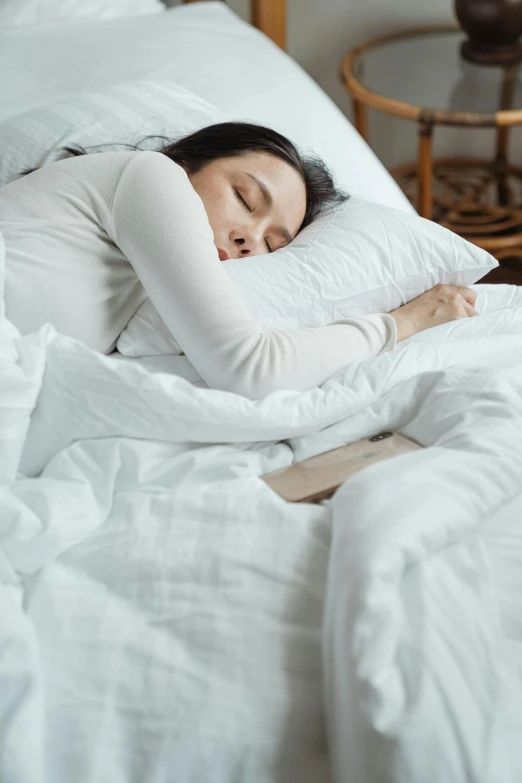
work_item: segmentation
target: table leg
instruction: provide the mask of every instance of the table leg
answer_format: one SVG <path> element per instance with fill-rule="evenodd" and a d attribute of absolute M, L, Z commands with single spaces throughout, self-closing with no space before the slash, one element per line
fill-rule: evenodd
<path fill-rule="evenodd" d="M 497 131 L 496 155 L 493 167 L 497 181 L 497 192 L 498 204 L 501 206 L 508 206 L 511 201 L 511 195 L 506 174 L 506 167 L 508 154 L 509 126 L 500 126 Z M 518 67 L 514 66 L 504 68 L 502 85 L 499 106 L 499 111 L 506 111 L 512 109 L 513 105 L 515 85 Z"/>
<path fill-rule="evenodd" d="M 433 175 L 432 152 L 433 123 L 428 121 L 420 121 L 419 128 L 419 154 L 418 177 L 418 208 L 420 216 L 432 220 L 432 185 Z"/>
<path fill-rule="evenodd" d="M 511 196 L 506 173 L 507 156 L 509 127 L 499 127 L 497 133 L 496 156 L 493 165 L 493 170 L 495 173 L 497 184 L 497 198 L 499 206 L 508 206 L 511 200 Z"/>
<path fill-rule="evenodd" d="M 367 112 L 365 104 L 353 97 L 353 105 L 355 124 L 357 130 L 364 140 L 368 143 L 368 135 Z"/>

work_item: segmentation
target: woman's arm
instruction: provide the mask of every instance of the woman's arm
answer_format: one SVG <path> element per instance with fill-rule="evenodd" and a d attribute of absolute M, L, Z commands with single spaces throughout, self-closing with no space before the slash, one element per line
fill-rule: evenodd
<path fill-rule="evenodd" d="M 204 206 L 183 169 L 160 153 L 146 151 L 133 157 L 123 172 L 114 196 L 107 231 L 132 265 L 156 309 L 190 361 L 210 387 L 228 390 L 255 399 L 280 389 L 302 390 L 320 385 L 337 372 L 353 362 L 395 347 L 397 336 L 396 324 L 391 316 L 382 314 L 340 321 L 323 327 L 284 331 L 264 332 L 252 317 L 238 290 L 221 266 Z"/>

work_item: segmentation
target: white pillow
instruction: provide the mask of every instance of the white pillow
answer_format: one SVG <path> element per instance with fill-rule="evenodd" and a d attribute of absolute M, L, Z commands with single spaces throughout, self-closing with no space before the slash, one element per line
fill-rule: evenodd
<path fill-rule="evenodd" d="M 101 92 L 85 93 L 12 117 L 0 124 L 0 187 L 19 177 L 22 170 L 41 166 L 68 155 L 61 150 L 64 146 L 78 144 L 85 147 L 104 144 L 103 151 L 126 148 L 111 146 L 118 143 L 136 144 L 149 134 L 159 134 L 175 139 L 207 125 L 227 120 L 226 116 L 202 98 L 170 81 L 157 81 L 140 80 L 107 87 Z M 153 139 L 141 145 L 141 149 L 158 149 L 162 144 L 160 139 Z"/>
<path fill-rule="evenodd" d="M 0 27 L 7 26 L 18 26 L 56 22 L 85 18 L 103 19 L 161 13 L 167 10 L 160 0 L 0 0 Z"/>
<path fill-rule="evenodd" d="M 437 224 L 404 211 L 372 203 L 360 198 L 351 198 L 343 205 L 320 216 L 287 247 L 268 255 L 222 262 L 223 267 L 241 290 L 253 315 L 266 330 L 321 326 L 340 319 L 374 313 L 392 311 L 440 283 L 470 286 L 499 264 L 491 255 Z M 119 352 L 130 357 L 182 352 L 151 303 L 147 298 L 121 334 L 116 346 Z"/>

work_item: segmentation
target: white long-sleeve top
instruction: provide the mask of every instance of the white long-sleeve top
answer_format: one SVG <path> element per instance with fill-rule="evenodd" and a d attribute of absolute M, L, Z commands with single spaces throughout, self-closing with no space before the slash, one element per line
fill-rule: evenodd
<path fill-rule="evenodd" d="M 397 336 L 395 320 L 384 313 L 337 321 L 323 327 L 281 331 L 263 331 L 252 316 L 235 285 L 221 265 L 204 206 L 184 170 L 159 152 L 101 152 L 55 162 L 0 189 L 0 227 L 6 243 L 5 315 L 25 334 L 35 331 L 45 323 L 52 323 L 57 331 L 76 338 L 102 353 L 111 353 L 120 334 L 147 295 L 192 364 L 210 387 L 228 390 L 256 399 L 279 389 L 303 390 L 319 385 L 351 363 L 395 348 Z"/>

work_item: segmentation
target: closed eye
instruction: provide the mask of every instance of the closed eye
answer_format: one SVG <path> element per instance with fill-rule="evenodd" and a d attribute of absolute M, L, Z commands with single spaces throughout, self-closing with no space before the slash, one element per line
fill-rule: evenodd
<path fill-rule="evenodd" d="M 252 213 L 253 211 L 237 188 L 234 188 L 234 191 L 237 197 L 242 203 L 246 208 L 248 211 Z M 271 247 L 266 239 L 265 238 L 265 243 L 269 253 L 273 252 Z"/>
<path fill-rule="evenodd" d="M 240 192 L 237 188 L 233 188 L 235 193 L 238 198 L 247 209 L 250 213 L 253 211 Z"/>

